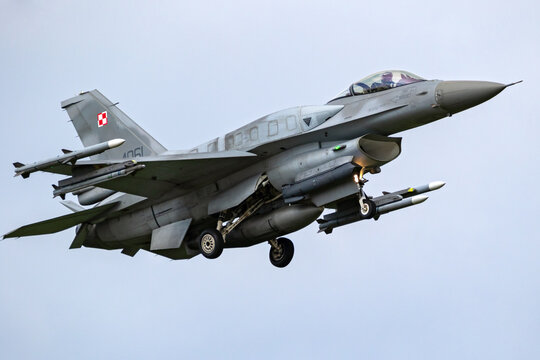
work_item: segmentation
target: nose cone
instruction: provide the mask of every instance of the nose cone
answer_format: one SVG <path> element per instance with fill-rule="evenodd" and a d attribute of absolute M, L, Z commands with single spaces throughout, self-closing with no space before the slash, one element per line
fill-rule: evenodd
<path fill-rule="evenodd" d="M 488 100 L 501 92 L 506 86 L 506 85 L 494 82 L 478 81 L 443 81 L 436 87 L 436 102 L 442 108 L 453 114 L 475 106 Z"/>

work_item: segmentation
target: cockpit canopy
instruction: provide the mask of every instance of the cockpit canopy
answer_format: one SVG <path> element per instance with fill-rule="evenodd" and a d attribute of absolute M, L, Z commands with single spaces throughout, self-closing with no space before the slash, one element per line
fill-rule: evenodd
<path fill-rule="evenodd" d="M 372 93 L 406 85 L 417 82 L 424 81 L 426 80 L 407 71 L 397 70 L 388 70 L 379 72 L 366 77 L 354 83 L 345 90 L 337 95 L 334 99 L 355 95 L 359 95 Z"/>

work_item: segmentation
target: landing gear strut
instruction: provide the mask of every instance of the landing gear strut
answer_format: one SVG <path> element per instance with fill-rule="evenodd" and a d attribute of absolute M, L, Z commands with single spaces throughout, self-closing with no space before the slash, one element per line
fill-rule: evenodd
<path fill-rule="evenodd" d="M 286 267 L 291 261 L 293 257 L 294 253 L 294 246 L 291 240 L 284 238 L 277 238 L 279 239 L 269 241 L 271 246 L 269 254 L 270 262 L 275 266 L 279 268 Z"/>
<path fill-rule="evenodd" d="M 374 217 L 376 213 L 376 206 L 374 202 L 368 198 L 366 194 L 363 190 L 363 186 L 368 180 L 363 177 L 365 169 L 366 168 L 362 168 L 359 174 L 354 174 L 354 180 L 357 185 L 359 198 L 360 214 L 363 219 L 369 219 Z"/>

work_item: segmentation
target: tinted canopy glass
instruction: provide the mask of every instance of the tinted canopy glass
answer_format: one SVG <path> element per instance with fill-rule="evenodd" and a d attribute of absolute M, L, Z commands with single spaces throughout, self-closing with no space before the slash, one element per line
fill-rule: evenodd
<path fill-rule="evenodd" d="M 358 95 L 376 92 L 417 82 L 424 81 L 426 80 L 407 71 L 395 70 L 389 70 L 376 73 L 364 78 L 361 80 L 354 83 L 350 89 L 354 95 Z"/>

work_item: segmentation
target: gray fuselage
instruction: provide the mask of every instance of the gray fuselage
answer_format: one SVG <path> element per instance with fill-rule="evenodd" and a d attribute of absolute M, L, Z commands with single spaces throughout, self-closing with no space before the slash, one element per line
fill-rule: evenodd
<path fill-rule="evenodd" d="M 108 248 L 122 248 L 147 244 L 154 229 L 185 219 L 193 219 L 193 224 L 202 223 L 210 216 L 209 205 L 214 198 L 242 181 L 266 173 L 272 186 L 278 190 L 293 181 L 299 165 L 288 160 L 320 149 L 324 149 L 367 134 L 389 135 L 429 123 L 447 116 L 448 112 L 437 106 L 436 95 L 438 80 L 419 82 L 375 93 L 338 98 L 322 106 L 308 106 L 291 108 L 265 116 L 223 136 L 193 148 L 190 152 L 212 152 L 230 150 L 248 151 L 258 155 L 257 161 L 245 168 L 215 182 L 205 183 L 202 177 L 197 189 L 174 189 L 156 200 L 144 200 L 132 195 L 124 194 L 107 199 L 104 203 L 121 199 L 121 205 L 107 220 L 97 225 L 85 245 Z M 126 214 L 121 210 L 128 207 Z M 294 167 L 289 172 L 287 167 Z"/>

